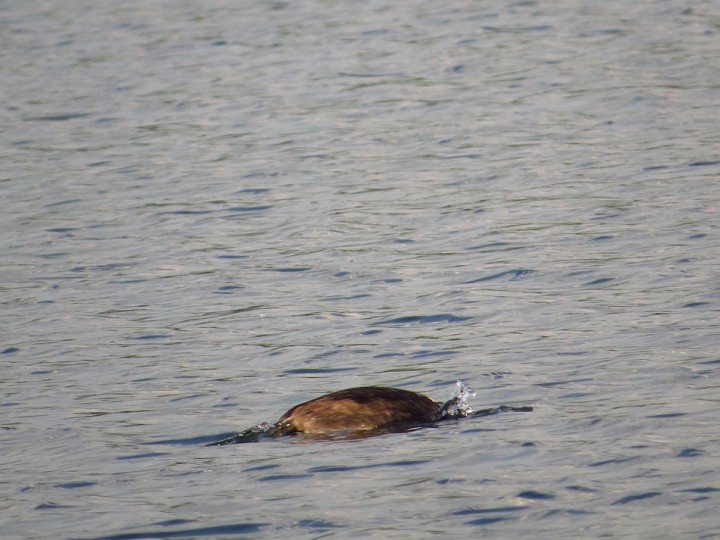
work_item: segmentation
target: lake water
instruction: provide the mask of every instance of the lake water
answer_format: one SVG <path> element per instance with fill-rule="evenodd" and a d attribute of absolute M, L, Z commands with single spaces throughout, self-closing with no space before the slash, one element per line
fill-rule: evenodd
<path fill-rule="evenodd" d="M 27 0 L 0 5 L 0 129 L 1 365 L 0 535 L 4 538 L 387 538 L 720 538 L 720 10 L 715 2 L 535 1 L 296 2 L 204 1 L 108 2 Z M 292 439 L 208 448 L 204 443 L 278 417 L 292 405 L 340 388 L 372 384 L 398 386 L 447 400 L 459 378 L 474 387 L 473 408 L 531 404 L 535 412 L 497 414 L 354 441 L 314 442 Z"/>

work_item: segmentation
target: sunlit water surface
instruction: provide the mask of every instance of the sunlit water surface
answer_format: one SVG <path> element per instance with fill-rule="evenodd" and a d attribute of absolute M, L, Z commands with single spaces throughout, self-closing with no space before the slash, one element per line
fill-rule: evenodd
<path fill-rule="evenodd" d="M 491 2 L 487 1 L 113 2 L 27 0 L 0 5 L 0 153 L 0 221 L 2 326 L 0 532 L 3 538 L 52 538 L 715 538 L 720 537 L 720 330 L 720 228 L 720 9 L 714 2 Z M 486 415 L 358 440 L 323 442 L 286 438 L 253 444 L 207 447 L 203 444 L 263 422 L 274 422 L 292 405 L 341 388 L 373 384 L 398 386 L 448 400 L 459 377 L 477 391 L 471 406 L 532 405 L 534 412 Z"/>

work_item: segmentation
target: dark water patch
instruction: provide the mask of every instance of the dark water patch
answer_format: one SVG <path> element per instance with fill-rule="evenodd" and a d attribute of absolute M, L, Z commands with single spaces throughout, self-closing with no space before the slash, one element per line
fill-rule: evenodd
<path fill-rule="evenodd" d="M 504 278 L 509 277 L 511 281 L 514 280 L 518 280 L 526 277 L 533 273 L 533 270 L 521 268 L 509 270 L 483 277 L 468 281 L 462 282 L 464 284 L 471 284 L 495 280 Z"/>
<path fill-rule="evenodd" d="M 683 492 L 695 493 L 702 494 L 709 493 L 720 492 L 720 488 L 710 487 L 701 487 L 697 488 L 689 488 L 681 490 Z"/>
<path fill-rule="evenodd" d="M 81 539 L 84 540 L 134 540 L 154 538 L 206 537 L 217 538 L 223 536 L 245 535 L 250 534 L 257 533 L 260 529 L 269 525 L 268 523 L 240 523 L 236 524 L 203 527 L 188 529 L 167 531 L 165 530 L 150 530 L 142 532 L 112 534 L 89 538 Z"/>
<path fill-rule="evenodd" d="M 689 163 L 689 166 L 693 167 L 697 167 L 712 166 L 720 164 L 720 161 L 696 161 L 698 162 L 693 162 Z"/>
<path fill-rule="evenodd" d="M 325 153 L 319 153 L 315 154 L 307 154 L 299 156 L 299 159 L 307 160 L 312 159 L 325 159 L 331 157 L 331 154 Z"/>
<path fill-rule="evenodd" d="M 716 364 L 720 364 L 720 359 L 715 359 L 713 360 L 698 362 L 700 364 L 709 365 Z"/>
<path fill-rule="evenodd" d="M 675 418 L 685 416 L 688 414 L 686 413 L 679 412 L 677 413 L 666 413 L 654 415 L 649 415 L 645 417 L 649 419 L 658 418 Z"/>
<path fill-rule="evenodd" d="M 43 503 L 34 507 L 34 510 L 52 510 L 68 508 L 76 508 L 72 505 L 66 505 L 54 503 Z"/>
<path fill-rule="evenodd" d="M 32 116 L 27 118 L 27 120 L 32 121 L 56 122 L 76 119 L 85 117 L 90 116 L 90 113 L 62 113 L 58 114 L 51 114 L 36 116 Z"/>
<path fill-rule="evenodd" d="M 81 229 L 77 227 L 56 227 L 58 228 L 54 228 L 46 229 L 47 232 L 62 233 L 77 231 Z"/>
<path fill-rule="evenodd" d="M 692 448 L 687 448 L 680 451 L 677 455 L 677 457 L 685 458 L 692 457 L 696 457 L 704 455 L 703 451 Z"/>
<path fill-rule="evenodd" d="M 493 524 L 495 523 L 509 520 L 510 518 L 502 516 L 498 516 L 494 517 L 488 517 L 471 520 L 465 522 L 462 524 L 468 525 L 481 526 Z"/>
<path fill-rule="evenodd" d="M 695 302 L 691 302 L 687 303 L 682 306 L 684 308 L 694 308 L 703 306 L 708 305 L 711 303 L 709 302 L 701 301 L 697 301 Z"/>
<path fill-rule="evenodd" d="M 202 393 L 194 393 L 196 394 L 191 394 L 170 399 L 169 398 L 169 402 L 176 402 L 183 401 L 191 399 L 195 399 L 200 397 L 204 397 L 208 394 Z"/>
<path fill-rule="evenodd" d="M 67 199 L 69 200 L 64 200 L 44 205 L 44 208 L 51 208 L 55 207 L 60 206 L 82 202 L 82 199 Z"/>
<path fill-rule="evenodd" d="M 498 429 L 496 428 L 466 428 L 462 430 L 463 435 L 464 434 L 479 433 L 490 433 L 498 431 Z"/>
<path fill-rule="evenodd" d="M 554 499 L 555 495 L 532 490 L 526 490 L 528 491 L 523 491 L 517 494 L 517 497 L 529 499 L 534 500 L 547 500 Z"/>
<path fill-rule="evenodd" d="M 365 336 L 374 335 L 382 333 L 383 331 L 379 329 L 372 329 L 370 330 L 364 331 L 360 333 L 360 335 Z"/>
<path fill-rule="evenodd" d="M 240 190 L 236 193 L 241 194 L 239 193 L 253 194 L 255 195 L 267 193 L 271 191 L 271 189 L 267 188 L 247 188 L 245 189 Z"/>
<path fill-rule="evenodd" d="M 218 255 L 217 258 L 220 259 L 229 259 L 233 260 L 240 259 L 246 259 L 250 257 L 247 255 L 236 255 L 224 254 L 222 255 Z"/>
<path fill-rule="evenodd" d="M 596 286 L 599 285 L 614 281 L 617 279 L 613 277 L 607 277 L 605 278 L 599 278 L 589 282 L 583 284 L 583 286 L 588 287 Z"/>
<path fill-rule="evenodd" d="M 239 213 L 255 212 L 259 212 L 267 210 L 273 208 L 273 205 L 257 205 L 255 206 L 241 206 L 231 207 L 227 209 L 228 212 Z"/>
<path fill-rule="evenodd" d="M 175 210 L 171 211 L 161 212 L 157 215 L 177 215 L 182 216 L 186 215 L 190 216 L 199 215 L 205 215 L 210 214 L 214 212 L 214 210 Z"/>
<path fill-rule="evenodd" d="M 278 177 L 279 173 L 278 172 L 256 171 L 243 175 L 239 177 L 240 179 L 261 178 L 265 178 Z M 241 193 L 245 192 L 245 189 L 235 192 L 237 193 Z M 252 190 L 256 188 L 248 188 Z M 266 191 L 270 191 L 269 187 Z"/>
<path fill-rule="evenodd" d="M 136 454 L 125 456 L 120 456 L 116 458 L 116 460 L 123 461 L 127 460 L 131 460 L 151 458 L 169 455 L 172 455 L 167 452 L 149 452 L 147 453 Z"/>
<path fill-rule="evenodd" d="M 566 352 L 559 352 L 555 354 L 558 356 L 580 356 L 588 354 L 588 351 L 568 351 Z"/>
<path fill-rule="evenodd" d="M 144 335 L 130 338 L 130 339 L 140 341 L 149 341 L 154 340 L 165 339 L 171 337 L 170 335 L 160 334 L 147 334 L 149 335 Z"/>
<path fill-rule="evenodd" d="M 2 351 L 2 354 L 12 354 L 18 352 L 20 349 L 16 347 L 8 347 Z"/>
<path fill-rule="evenodd" d="M 401 317 L 373 323 L 371 325 L 397 325 L 420 324 L 431 324 L 444 322 L 449 323 L 461 322 L 472 319 L 472 317 L 463 317 L 445 313 L 444 314 L 412 316 Z"/>
<path fill-rule="evenodd" d="M 694 234 L 689 236 L 688 238 L 691 239 L 700 239 L 704 238 L 708 236 L 706 233 L 697 233 L 699 234 Z"/>
<path fill-rule="evenodd" d="M 246 288 L 246 287 L 238 285 L 226 285 L 228 286 L 223 286 L 218 288 L 218 292 L 223 293 L 230 293 L 238 290 L 242 290 Z"/>
<path fill-rule="evenodd" d="M 271 475 L 263 477 L 257 479 L 257 481 L 264 482 L 269 482 L 291 480 L 296 480 L 306 478 L 310 478 L 313 476 L 309 474 L 280 474 L 278 475 Z"/>
<path fill-rule="evenodd" d="M 293 375 L 322 374 L 338 373 L 341 372 L 356 371 L 358 368 L 299 368 L 295 369 L 291 369 L 283 371 L 284 374 Z"/>
<path fill-rule="evenodd" d="M 521 505 L 517 506 L 506 506 L 502 507 L 480 508 L 467 508 L 455 511 L 450 514 L 455 515 L 461 516 L 468 515 L 484 514 L 493 513 L 505 513 L 521 511 L 526 510 L 530 508 L 530 506 Z"/>
<path fill-rule="evenodd" d="M 601 212 L 596 215 L 592 217 L 588 218 L 591 220 L 603 220 L 617 218 L 622 216 L 623 214 L 619 212 Z"/>
<path fill-rule="evenodd" d="M 475 159 L 479 158 L 483 156 L 483 154 L 477 153 L 471 153 L 467 154 L 457 154 L 449 156 L 436 156 L 436 159 L 446 160 L 465 159 Z"/>
<path fill-rule="evenodd" d="M 578 392 L 572 393 L 562 395 L 557 398 L 559 399 L 576 399 L 585 397 L 595 395 L 594 393 L 590 392 Z M 599 423 L 601 419 L 596 419 L 592 422 Z M 593 426 L 593 423 L 589 424 Z"/>
<path fill-rule="evenodd" d="M 598 236 L 591 238 L 591 242 L 599 242 L 606 241 L 614 239 L 614 237 L 610 235 L 600 235 L 602 236 Z"/>
<path fill-rule="evenodd" d="M 512 372 L 502 371 L 494 371 L 486 374 L 483 376 L 492 378 L 494 380 L 498 380 L 512 375 Z"/>
<path fill-rule="evenodd" d="M 62 489 L 78 489 L 92 486 L 97 485 L 97 482 L 69 482 L 67 483 L 59 483 L 54 485 L 54 487 Z"/>
<path fill-rule="evenodd" d="M 431 460 L 404 460 L 402 461 L 352 466 L 320 466 L 309 469 L 307 473 L 318 473 L 341 472 L 361 470 L 374 469 L 388 467 L 409 467 L 427 463 Z"/>
<path fill-rule="evenodd" d="M 599 467 L 607 465 L 615 465 L 629 462 L 638 459 L 637 457 L 627 457 L 625 458 L 615 458 L 594 462 L 589 464 L 588 467 Z"/>
<path fill-rule="evenodd" d="M 670 168 L 666 165 L 654 165 L 656 166 L 651 166 L 645 167 L 641 170 L 648 172 L 658 170 L 662 170 Z"/>
<path fill-rule="evenodd" d="M 441 479 L 434 481 L 439 485 L 461 484 L 465 484 L 468 483 L 467 479 L 461 478 L 448 478 L 446 479 Z"/>
<path fill-rule="evenodd" d="M 568 486 L 564 489 L 585 493 L 595 493 L 598 491 L 597 490 L 585 487 L 586 486 L 573 485 L 572 486 Z"/>
<path fill-rule="evenodd" d="M 343 528 L 343 526 L 332 523 L 323 519 L 301 519 L 296 521 L 294 525 L 296 527 L 302 528 L 319 529 L 324 529 Z"/>
<path fill-rule="evenodd" d="M 154 523 L 154 525 L 166 527 L 185 524 L 186 523 L 191 523 L 195 521 L 191 519 L 187 519 L 177 518 L 175 519 L 170 519 Z"/>
<path fill-rule="evenodd" d="M 512 244 L 508 242 L 490 242 L 492 243 L 481 244 L 476 246 L 472 246 L 464 248 L 465 250 L 474 251 L 487 250 L 491 250 L 500 248 L 504 248 Z"/>
<path fill-rule="evenodd" d="M 331 302 L 336 301 L 341 301 L 354 300 L 371 297 L 371 294 L 356 294 L 358 295 L 346 296 L 337 296 L 322 298 L 321 301 Z"/>
<path fill-rule="evenodd" d="M 656 492 L 652 491 L 635 495 L 630 495 L 617 500 L 612 503 L 612 505 L 627 504 L 637 501 L 653 498 L 662 494 L 661 492 Z"/>

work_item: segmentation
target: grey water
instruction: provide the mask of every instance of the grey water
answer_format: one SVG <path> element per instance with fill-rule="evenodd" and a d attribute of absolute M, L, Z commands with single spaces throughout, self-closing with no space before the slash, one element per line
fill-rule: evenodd
<path fill-rule="evenodd" d="M 4 539 L 45 538 L 720 538 L 720 17 L 720 6 L 714 1 L 497 1 L 331 2 L 25 0 L 0 3 L 0 471 L 0 536 Z M 288 438 L 252 444 L 207 447 L 203 444 L 277 418 L 292 405 L 341 388 L 379 383 L 422 392 L 440 401 L 450 398 L 459 378 L 476 390 L 471 407 L 532 406 L 533 412 L 480 416 L 354 441 L 310 442 Z"/>

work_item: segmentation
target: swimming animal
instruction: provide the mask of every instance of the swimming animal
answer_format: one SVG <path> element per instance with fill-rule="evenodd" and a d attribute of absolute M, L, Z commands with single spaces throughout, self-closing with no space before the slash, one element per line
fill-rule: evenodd
<path fill-rule="evenodd" d="M 430 423 L 438 419 L 438 413 L 443 405 L 428 397 L 408 390 L 396 388 L 369 386 L 337 391 L 294 406 L 281 417 L 278 424 L 285 433 L 303 433 L 315 435 L 324 435 L 342 432 L 368 431 L 392 425 L 402 425 Z"/>
<path fill-rule="evenodd" d="M 404 389 L 375 386 L 358 387 L 338 391 L 298 404 L 290 409 L 275 423 L 265 423 L 254 426 L 232 437 L 209 444 L 211 446 L 245 442 L 255 442 L 264 438 L 272 438 L 286 435 L 303 434 L 320 437 L 350 436 L 376 433 L 422 425 L 430 425 L 439 420 L 464 417 L 474 414 L 466 399 L 476 394 L 459 380 L 458 389 L 450 400 L 440 403 L 424 395 Z"/>

